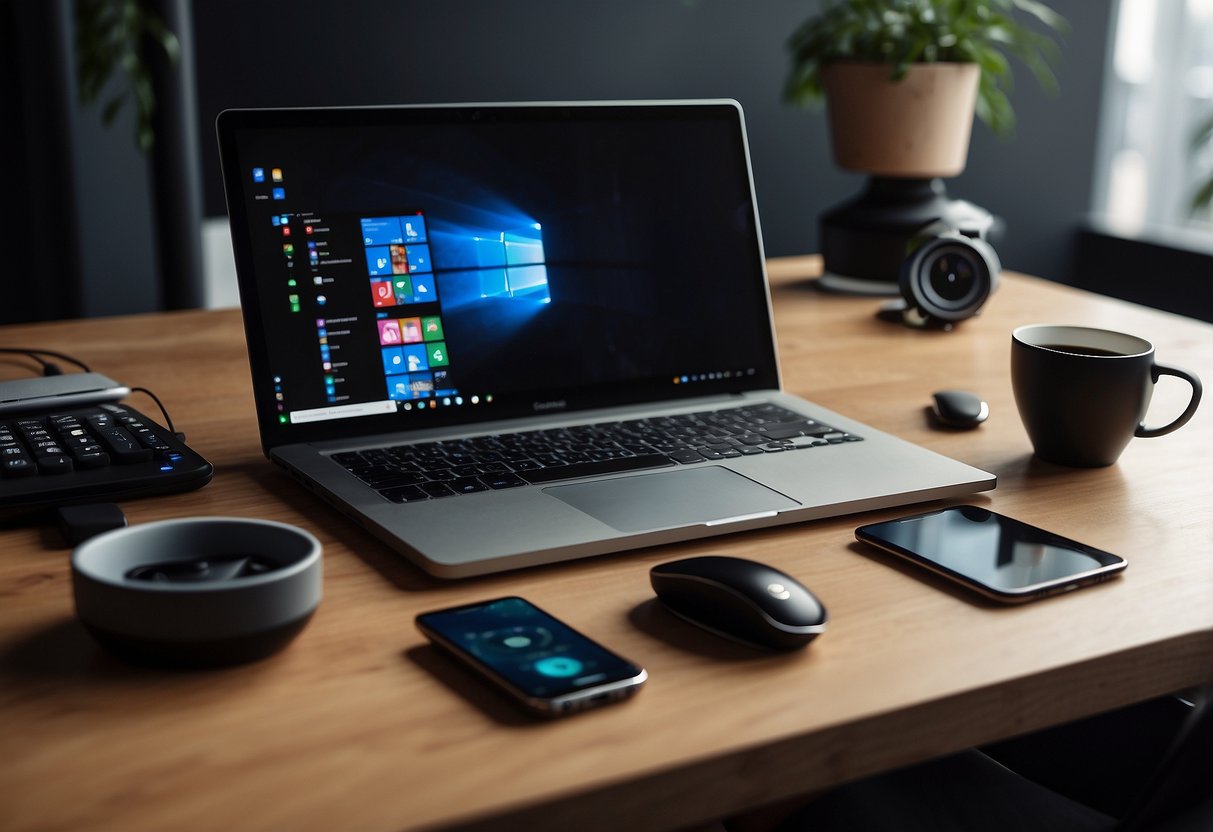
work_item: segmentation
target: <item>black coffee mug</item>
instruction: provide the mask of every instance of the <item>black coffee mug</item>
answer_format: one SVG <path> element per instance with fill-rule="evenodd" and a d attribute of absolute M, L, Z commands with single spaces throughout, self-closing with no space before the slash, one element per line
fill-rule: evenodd
<path fill-rule="evenodd" d="M 1018 327 L 1012 334 L 1011 371 L 1017 408 L 1039 459 L 1075 467 L 1100 467 L 1113 464 L 1133 437 L 1159 437 L 1178 429 L 1191 419 L 1201 399 L 1202 385 L 1194 372 L 1156 362 L 1154 346 L 1145 339 L 1113 331 L 1076 326 L 1034 325 Z M 1162 427 L 1147 427 L 1143 422 L 1155 383 L 1161 375 L 1173 375 L 1191 384 L 1192 397 L 1183 414 Z"/>

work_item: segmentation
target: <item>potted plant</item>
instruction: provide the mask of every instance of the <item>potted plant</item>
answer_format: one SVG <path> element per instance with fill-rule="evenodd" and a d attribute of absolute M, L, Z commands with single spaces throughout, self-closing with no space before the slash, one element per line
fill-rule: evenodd
<path fill-rule="evenodd" d="M 823 10 L 800 26 L 789 41 L 793 63 L 784 93 L 789 102 L 801 105 L 827 99 L 836 159 L 843 168 L 890 176 L 952 176 L 963 170 L 973 113 L 999 135 L 1011 135 L 1015 115 L 1006 93 L 1012 83 L 1010 56 L 1023 62 L 1047 91 L 1055 91 L 1058 84 L 1051 68 L 1061 53 L 1051 34 L 1066 31 L 1065 19 L 1037 0 L 828 0 Z M 1034 20 L 1046 31 L 1036 31 L 1025 22 Z"/>
<path fill-rule="evenodd" d="M 912 240 L 924 228 L 940 221 L 971 236 L 983 236 L 995 219 L 981 207 L 947 197 L 940 177 L 956 176 L 964 169 L 974 113 L 1002 136 L 1013 132 L 1014 114 L 1006 93 L 1011 86 L 1011 57 L 1022 60 L 1048 92 L 1058 88 L 1052 68 L 1061 53 L 1054 35 L 1066 31 L 1066 22 L 1054 10 L 1035 0 L 825 0 L 821 11 L 803 23 L 791 37 L 792 67 L 784 89 L 787 101 L 800 105 L 827 100 L 834 158 L 842 168 L 873 175 L 861 195 L 822 216 L 820 245 L 826 269 L 821 288 L 873 294 L 898 294 L 898 274 Z"/>

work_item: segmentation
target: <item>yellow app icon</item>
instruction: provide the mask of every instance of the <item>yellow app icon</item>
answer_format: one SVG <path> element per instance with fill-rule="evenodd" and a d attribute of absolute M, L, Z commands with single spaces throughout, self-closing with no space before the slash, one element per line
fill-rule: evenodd
<path fill-rule="evenodd" d="M 271 171 L 271 177 L 273 182 L 279 183 L 283 181 L 283 174 L 281 168 L 273 168 Z"/>

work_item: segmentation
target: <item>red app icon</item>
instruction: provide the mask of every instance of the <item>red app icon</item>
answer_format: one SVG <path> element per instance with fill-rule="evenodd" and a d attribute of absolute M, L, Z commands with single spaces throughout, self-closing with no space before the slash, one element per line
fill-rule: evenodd
<path fill-rule="evenodd" d="M 376 281 L 371 284 L 374 306 L 378 307 L 395 306 L 396 302 L 391 282 L 389 281 Z"/>

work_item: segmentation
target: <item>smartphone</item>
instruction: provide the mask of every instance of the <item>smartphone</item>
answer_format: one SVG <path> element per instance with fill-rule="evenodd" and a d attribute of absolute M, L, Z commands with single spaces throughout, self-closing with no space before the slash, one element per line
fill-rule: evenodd
<path fill-rule="evenodd" d="M 638 691 L 648 677 L 644 668 L 615 654 L 524 599 L 512 596 L 419 614 L 415 624 L 426 637 L 485 676 L 530 711 L 546 716 L 557 716 L 624 699 Z"/>
<path fill-rule="evenodd" d="M 976 506 L 960 506 L 859 527 L 855 532 L 857 539 L 917 564 L 995 600 L 1012 603 L 1028 601 L 1110 579 L 1124 570 L 1128 564 L 1122 557 Z"/>

